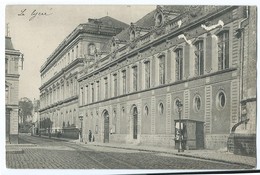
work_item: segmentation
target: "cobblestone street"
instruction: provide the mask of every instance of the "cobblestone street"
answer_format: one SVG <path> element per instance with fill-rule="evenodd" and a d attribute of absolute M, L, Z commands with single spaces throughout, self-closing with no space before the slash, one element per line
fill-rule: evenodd
<path fill-rule="evenodd" d="M 24 143 L 36 144 L 34 145 L 22 146 L 23 153 L 7 153 L 7 157 L 6 162 L 7 168 L 24 169 L 248 169 L 253 167 L 244 165 L 240 165 L 224 163 L 219 162 L 185 157 L 178 156 L 164 153 L 122 149 L 103 147 L 97 147 L 93 145 L 82 145 L 68 142 L 53 140 L 45 138 L 34 137 L 26 135 L 22 135 L 21 138 Z"/>

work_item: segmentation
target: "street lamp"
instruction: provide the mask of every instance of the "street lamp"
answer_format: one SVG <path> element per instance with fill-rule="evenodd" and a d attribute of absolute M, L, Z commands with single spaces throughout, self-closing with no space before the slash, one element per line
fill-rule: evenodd
<path fill-rule="evenodd" d="M 182 140 L 181 125 L 181 113 L 183 104 L 182 104 L 180 100 L 177 100 L 176 103 L 177 108 L 178 106 L 179 120 L 179 145 L 178 152 L 182 151 L 183 152 L 184 151 L 182 147 Z"/>
<path fill-rule="evenodd" d="M 83 115 L 80 115 L 79 118 L 81 124 L 80 131 L 80 142 L 83 142 L 82 133 L 82 129 L 83 119 Z"/>

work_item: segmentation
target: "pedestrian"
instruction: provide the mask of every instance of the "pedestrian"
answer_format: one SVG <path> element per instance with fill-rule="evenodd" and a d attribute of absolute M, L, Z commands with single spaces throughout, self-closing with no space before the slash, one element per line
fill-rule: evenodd
<path fill-rule="evenodd" d="M 89 142 L 91 142 L 92 138 L 92 133 L 90 129 L 89 131 Z"/>

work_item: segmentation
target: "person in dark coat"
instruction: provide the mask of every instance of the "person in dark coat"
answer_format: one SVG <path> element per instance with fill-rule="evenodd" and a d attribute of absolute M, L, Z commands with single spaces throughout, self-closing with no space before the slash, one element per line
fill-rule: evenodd
<path fill-rule="evenodd" d="M 90 129 L 89 131 L 89 142 L 91 142 L 92 138 L 92 133 Z"/>

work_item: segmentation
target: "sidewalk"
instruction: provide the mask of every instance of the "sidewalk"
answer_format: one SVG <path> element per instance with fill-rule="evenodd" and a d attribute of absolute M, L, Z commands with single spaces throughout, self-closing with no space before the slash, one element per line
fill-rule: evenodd
<path fill-rule="evenodd" d="M 91 142 L 86 144 L 81 142 L 78 141 L 80 140 L 74 140 L 63 138 L 57 138 L 53 137 L 50 139 L 60 140 L 69 142 L 77 144 L 79 144 L 85 147 L 92 146 L 106 147 L 115 148 L 126 149 L 144 151 L 172 154 L 179 156 L 198 158 L 207 160 L 220 161 L 218 162 L 230 163 L 246 165 L 249 165 L 253 167 L 256 167 L 256 159 L 255 157 L 251 157 L 238 155 L 233 154 L 223 150 L 224 151 L 212 150 L 186 150 L 183 152 L 178 153 L 178 150 L 174 149 L 175 148 L 164 147 L 160 147 L 141 145 L 130 144 L 114 143 L 103 143 Z M 45 138 L 49 139 L 49 138 L 45 136 L 40 137 Z"/>

